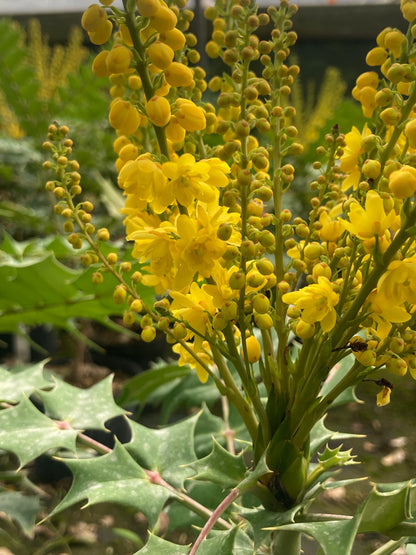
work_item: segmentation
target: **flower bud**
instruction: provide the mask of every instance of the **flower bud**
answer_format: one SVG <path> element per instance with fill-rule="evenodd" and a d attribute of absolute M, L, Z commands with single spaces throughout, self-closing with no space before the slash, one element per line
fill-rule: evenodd
<path fill-rule="evenodd" d="M 125 286 L 121 285 L 117 285 L 115 288 L 113 295 L 113 299 L 116 304 L 122 304 L 126 301 L 127 294 Z"/>
<path fill-rule="evenodd" d="M 150 23 L 153 28 L 160 32 L 166 32 L 171 30 L 176 27 L 177 22 L 177 18 L 174 12 L 166 6 L 160 5 L 158 9 L 155 13 L 150 16 Z"/>
<path fill-rule="evenodd" d="M 151 62 L 156 66 L 161 69 L 166 69 L 172 63 L 174 56 L 174 52 L 171 47 L 167 45 L 160 41 L 156 41 L 147 48 L 146 53 Z"/>
<path fill-rule="evenodd" d="M 368 178 L 375 179 L 380 175 L 381 171 L 381 164 L 378 160 L 366 159 L 362 167 L 362 172 L 364 176 Z"/>
<path fill-rule="evenodd" d="M 405 360 L 401 358 L 390 358 L 386 363 L 386 370 L 392 373 L 400 376 L 404 376 L 407 372 L 408 366 L 407 368 L 407 364 Z"/>
<path fill-rule="evenodd" d="M 117 99 L 111 103 L 109 118 L 111 126 L 122 133 L 122 134 L 127 135 L 133 134 L 138 128 L 140 121 L 140 115 L 132 104 L 128 101 Z"/>
<path fill-rule="evenodd" d="M 253 297 L 252 302 L 253 308 L 256 312 L 260 314 L 264 314 L 268 312 L 270 308 L 270 302 L 267 296 L 261 293 L 258 293 Z"/>
<path fill-rule="evenodd" d="M 366 57 L 366 61 L 367 65 L 371 66 L 375 66 L 382 65 L 382 64 L 386 59 L 388 55 L 387 51 L 383 48 L 378 46 L 369 51 Z"/>
<path fill-rule="evenodd" d="M 91 4 L 86 10 L 83 14 L 81 20 L 81 25 L 86 32 L 92 32 L 100 26 L 102 22 L 107 20 L 107 14 L 103 8 L 97 4 Z"/>
<path fill-rule="evenodd" d="M 412 148 L 416 148 L 416 117 L 408 122 L 407 123 L 405 127 L 405 134 L 409 142 L 409 146 Z"/>
<path fill-rule="evenodd" d="M 251 336 L 247 337 L 246 341 L 247 353 L 247 357 L 249 362 L 252 363 L 256 362 L 260 359 L 261 355 L 261 346 L 259 342 L 255 336 L 251 335 Z"/>
<path fill-rule="evenodd" d="M 205 129 L 206 125 L 206 120 L 204 111 L 198 106 L 191 101 L 183 99 L 179 99 L 176 101 L 176 105 L 178 108 L 175 114 L 176 117 L 181 126 L 186 130 L 191 132 Z"/>
<path fill-rule="evenodd" d="M 192 69 L 185 65 L 181 63 L 177 62 L 173 62 L 165 69 L 165 78 L 168 84 L 175 87 L 188 87 L 192 84 L 194 76 Z"/>
<path fill-rule="evenodd" d="M 254 315 L 254 320 L 257 327 L 262 330 L 271 329 L 273 326 L 273 320 L 269 313 L 257 313 L 255 314 Z"/>
<path fill-rule="evenodd" d="M 156 329 L 152 326 L 146 326 L 141 332 L 141 338 L 144 342 L 149 343 L 153 341 L 155 339 L 156 335 Z"/>
<path fill-rule="evenodd" d="M 315 333 L 315 324 L 306 322 L 304 320 L 300 319 L 296 325 L 295 330 L 295 334 L 301 339 L 308 339 L 312 337 Z"/>
<path fill-rule="evenodd" d="M 416 190 L 416 169 L 410 166 L 405 165 L 398 170 L 392 172 L 389 177 L 389 189 L 393 195 L 397 198 L 401 199 L 406 198 L 413 196 Z"/>
<path fill-rule="evenodd" d="M 126 73 L 129 69 L 132 58 L 132 54 L 129 48 L 123 45 L 115 45 L 111 50 L 108 55 L 106 59 L 106 63 L 108 70 L 111 74 L 117 74 Z"/>
<path fill-rule="evenodd" d="M 113 29 L 113 25 L 111 21 L 107 19 L 103 21 L 97 29 L 91 32 L 88 32 L 89 37 L 91 42 L 96 45 L 101 45 L 106 43 L 110 38 L 112 34 Z"/>
<path fill-rule="evenodd" d="M 168 124 L 171 116 L 171 110 L 169 101 L 165 98 L 161 96 L 153 96 L 146 104 L 146 113 L 150 121 L 155 125 L 159 127 L 163 127 Z"/>

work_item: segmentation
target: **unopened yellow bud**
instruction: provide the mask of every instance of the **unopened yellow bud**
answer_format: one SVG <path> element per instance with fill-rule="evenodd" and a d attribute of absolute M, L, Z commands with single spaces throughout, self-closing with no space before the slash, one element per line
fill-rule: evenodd
<path fill-rule="evenodd" d="M 165 71 L 165 78 L 168 84 L 175 87 L 189 87 L 193 82 L 194 75 L 192 70 L 187 66 L 181 63 L 177 62 L 172 62 Z"/>
<path fill-rule="evenodd" d="M 128 83 L 129 87 L 133 90 L 138 90 L 142 87 L 142 83 L 141 78 L 137 75 L 130 75 L 128 79 Z"/>
<path fill-rule="evenodd" d="M 221 308 L 221 313 L 224 318 L 228 321 L 229 321 L 233 320 L 237 318 L 238 310 L 238 306 L 236 302 L 234 301 L 227 301 Z"/>
<path fill-rule="evenodd" d="M 413 0 L 401 0 L 401 9 L 404 19 L 405 19 L 409 22 L 413 22 L 416 18 L 416 2 Z"/>
<path fill-rule="evenodd" d="M 177 18 L 174 12 L 166 6 L 161 5 L 156 12 L 150 16 L 151 26 L 155 29 L 160 32 L 164 32 L 169 31 L 176 27 L 177 22 Z"/>
<path fill-rule="evenodd" d="M 360 363 L 361 364 L 366 367 L 372 366 L 375 364 L 376 358 L 376 354 L 373 350 L 369 349 L 368 349 L 364 351 L 353 351 L 353 353 L 355 357 Z"/>
<path fill-rule="evenodd" d="M 254 320 L 257 327 L 261 330 L 271 329 L 273 326 L 273 320 L 269 313 L 255 313 L 254 316 Z"/>
<path fill-rule="evenodd" d="M 362 167 L 362 172 L 364 176 L 368 178 L 375 179 L 380 175 L 381 171 L 381 163 L 377 160 L 367 159 L 364 163 Z"/>
<path fill-rule="evenodd" d="M 322 262 L 317 263 L 319 264 L 315 264 L 312 270 L 312 275 L 315 282 L 319 281 L 318 280 L 318 277 L 321 276 L 325 277 L 330 280 L 332 276 L 332 272 L 330 267 L 326 263 Z"/>
<path fill-rule="evenodd" d="M 91 42 L 96 45 L 101 45 L 106 43 L 110 38 L 112 34 L 113 26 L 112 21 L 108 20 L 103 21 L 97 29 L 91 32 L 88 32 L 89 37 Z"/>
<path fill-rule="evenodd" d="M 176 340 L 181 340 L 185 339 L 188 333 L 188 331 L 184 323 L 180 322 L 176 322 L 174 326 L 172 332 Z"/>
<path fill-rule="evenodd" d="M 166 69 L 173 62 L 174 52 L 171 47 L 164 43 L 160 41 L 156 41 L 147 48 L 146 53 L 151 62 L 156 66 L 161 69 Z"/>
<path fill-rule="evenodd" d="M 96 285 L 103 283 L 104 279 L 103 274 L 102 276 L 101 272 L 94 272 L 91 276 L 92 282 Z"/>
<path fill-rule="evenodd" d="M 142 330 L 141 334 L 141 338 L 144 342 L 149 343 L 153 341 L 155 339 L 156 335 L 156 329 L 152 326 L 147 326 Z"/>
<path fill-rule="evenodd" d="M 173 115 L 170 120 L 165 130 L 167 138 L 171 141 L 175 143 L 180 143 L 185 139 L 186 131 L 180 123 L 175 115 Z"/>
<path fill-rule="evenodd" d="M 270 308 L 270 302 L 268 298 L 266 295 L 259 293 L 254 296 L 252 300 L 253 309 L 258 313 L 260 314 L 264 314 L 268 312 Z"/>
<path fill-rule="evenodd" d="M 402 32 L 398 30 L 394 30 L 387 33 L 384 38 L 384 46 L 391 51 L 396 58 L 400 56 L 402 44 L 405 42 L 406 38 Z"/>
<path fill-rule="evenodd" d="M 124 325 L 128 327 L 133 326 L 136 321 L 136 318 L 134 313 L 130 311 L 125 311 L 123 314 L 123 321 Z"/>
<path fill-rule="evenodd" d="M 382 65 L 382 64 L 386 59 L 388 55 L 387 51 L 383 48 L 378 46 L 369 51 L 366 57 L 366 61 L 367 65 L 371 66 L 375 66 Z"/>
<path fill-rule="evenodd" d="M 416 118 L 414 118 L 407 123 L 405 127 L 405 134 L 409 142 L 409 146 L 413 148 L 416 148 Z"/>
<path fill-rule="evenodd" d="M 132 104 L 128 101 L 120 99 L 115 99 L 111 105 L 109 117 L 110 124 L 117 130 L 121 132 L 122 134 L 127 135 L 133 134 L 138 128 L 140 121 L 140 115 Z"/>
<path fill-rule="evenodd" d="M 138 11 L 141 16 L 148 18 L 156 14 L 162 3 L 158 0 L 135 0 Z"/>
<path fill-rule="evenodd" d="M 247 337 L 246 341 L 247 353 L 247 357 L 249 362 L 252 363 L 256 362 L 260 359 L 261 355 L 261 346 L 259 342 L 255 336 L 251 335 L 251 336 Z"/>
<path fill-rule="evenodd" d="M 262 258 L 256 262 L 256 266 L 258 271 L 263 275 L 266 276 L 272 274 L 274 271 L 274 265 L 270 260 L 266 258 Z"/>
<path fill-rule="evenodd" d="M 115 288 L 113 295 L 113 299 L 116 304 L 122 304 L 125 302 L 127 295 L 126 288 L 122 285 L 117 285 Z"/>
<path fill-rule="evenodd" d="M 299 338 L 303 339 L 307 339 L 312 338 L 315 332 L 315 324 L 306 322 L 304 320 L 300 319 L 296 325 L 295 329 L 295 333 Z"/>
<path fill-rule="evenodd" d="M 168 124 L 171 117 L 171 110 L 169 101 L 165 98 L 161 96 L 154 96 L 146 103 L 146 112 L 149 119 L 153 124 L 159 127 L 163 127 Z"/>
<path fill-rule="evenodd" d="M 393 195 L 397 198 L 401 199 L 406 198 L 413 196 L 416 191 L 416 169 L 408 165 L 404 165 L 398 170 L 392 172 L 389 177 L 389 189 Z"/>
<path fill-rule="evenodd" d="M 143 311 L 144 307 L 144 305 L 141 299 L 135 299 L 131 302 L 130 306 L 130 310 L 134 312 L 139 314 Z"/>
<path fill-rule="evenodd" d="M 401 115 L 400 111 L 398 108 L 394 107 L 390 107 L 385 109 L 380 113 L 380 119 L 385 123 L 388 125 L 394 126 L 400 121 Z"/>
<path fill-rule="evenodd" d="M 386 370 L 392 373 L 400 376 L 404 376 L 407 372 L 408 366 L 407 368 L 407 363 L 404 359 L 400 358 L 390 358 L 386 363 Z"/>
<path fill-rule="evenodd" d="M 106 61 L 110 51 L 103 50 L 95 57 L 92 66 L 92 71 L 96 76 L 102 78 L 107 77 L 112 73 L 108 69 Z"/>
<path fill-rule="evenodd" d="M 102 7 L 97 4 L 91 4 L 86 10 L 83 14 L 81 20 L 81 25 L 86 32 L 92 32 L 96 29 L 101 25 L 103 21 L 107 20 L 107 15 L 105 11 Z"/>
<path fill-rule="evenodd" d="M 106 62 L 109 72 L 115 74 L 124 73 L 128 72 L 132 58 L 132 54 L 129 48 L 123 45 L 115 45 L 109 53 Z"/>
<path fill-rule="evenodd" d="M 97 231 L 97 237 L 100 241 L 107 242 L 110 238 L 110 234 L 107 228 L 102 228 Z"/>
<path fill-rule="evenodd" d="M 159 36 L 160 40 L 164 43 L 168 45 L 171 49 L 175 51 L 180 50 L 184 47 L 186 43 L 186 39 L 184 34 L 180 30 L 175 27 L 169 31 L 161 32 Z"/>
<path fill-rule="evenodd" d="M 198 106 L 192 102 L 184 99 L 181 99 L 175 102 L 178 108 L 175 114 L 178 121 L 183 128 L 188 131 L 196 131 L 205 129 L 206 125 L 206 120 L 204 111 Z"/>

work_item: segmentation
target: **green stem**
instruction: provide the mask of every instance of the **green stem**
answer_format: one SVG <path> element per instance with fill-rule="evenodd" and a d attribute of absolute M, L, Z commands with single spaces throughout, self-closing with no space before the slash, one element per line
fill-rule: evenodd
<path fill-rule="evenodd" d="M 301 532 L 286 531 L 282 530 L 281 531 L 277 531 L 273 540 L 272 549 L 271 553 L 274 555 L 299 555 L 301 552 Z"/>

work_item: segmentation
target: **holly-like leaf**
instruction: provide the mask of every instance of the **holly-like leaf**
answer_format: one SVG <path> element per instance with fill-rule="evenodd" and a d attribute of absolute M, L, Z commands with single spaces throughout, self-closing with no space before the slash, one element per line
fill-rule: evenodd
<path fill-rule="evenodd" d="M 112 388 L 113 375 L 110 375 L 88 389 L 82 389 L 75 387 L 60 380 L 55 379 L 55 386 L 52 390 L 44 392 L 40 390 L 39 395 L 44 405 L 46 412 L 52 419 L 68 421 L 72 427 L 79 430 L 90 429 L 101 429 L 105 430 L 105 422 L 119 415 L 126 414 L 126 411 L 117 405 L 114 400 Z"/>
<path fill-rule="evenodd" d="M 353 434 L 334 431 L 327 428 L 324 423 L 325 416 L 317 422 L 313 427 L 311 431 L 310 438 L 310 453 L 312 454 L 316 453 L 319 448 L 331 440 L 341 440 L 355 438 L 359 438 L 366 437 L 361 434 Z"/>
<path fill-rule="evenodd" d="M 163 539 L 150 533 L 149 538 L 145 546 L 135 553 L 134 555 L 186 555 L 190 552 L 190 547 L 176 544 Z"/>
<path fill-rule="evenodd" d="M 388 484 L 377 484 L 363 502 L 361 519 L 359 528 L 359 532 L 377 532 L 386 534 L 389 530 L 394 528 L 404 521 L 412 518 L 412 507 L 414 507 L 416 499 L 416 483 L 412 482 L 403 482 Z"/>
<path fill-rule="evenodd" d="M 234 543 L 236 538 L 237 532 L 239 528 L 237 526 L 227 531 L 216 532 L 202 541 L 198 549 L 198 555 L 234 555 Z"/>
<path fill-rule="evenodd" d="M 218 484 L 225 488 L 233 488 L 243 479 L 246 471 L 246 467 L 244 462 L 242 453 L 237 456 L 233 455 L 226 450 L 213 438 L 213 445 L 211 453 L 205 457 L 194 462 L 190 465 L 196 472 L 192 479 L 203 480 Z"/>
<path fill-rule="evenodd" d="M 170 484 L 179 488 L 183 488 L 184 481 L 195 473 L 188 465 L 195 461 L 196 457 L 193 445 L 195 425 L 200 414 L 198 414 L 180 422 L 158 430 L 151 429 L 131 421 L 132 438 L 130 442 L 125 445 L 127 449 L 138 462 L 146 469 L 156 471 Z"/>
<path fill-rule="evenodd" d="M 355 356 L 351 353 L 339 361 L 331 371 L 322 388 L 320 394 L 321 396 L 325 396 L 345 377 L 352 367 L 355 361 Z M 343 391 L 331 404 L 330 408 L 334 408 L 338 406 L 346 404 L 350 402 L 363 403 L 357 397 L 355 393 L 355 387 L 353 386 Z"/>
<path fill-rule="evenodd" d="M 0 511 L 5 513 L 10 518 L 17 522 L 23 531 L 27 536 L 32 537 L 35 524 L 36 516 L 39 512 L 41 507 L 38 496 L 29 495 L 25 495 L 19 492 L 13 491 L 0 492 Z"/>
<path fill-rule="evenodd" d="M 195 450 L 198 457 L 206 456 L 210 451 L 212 447 L 212 440 L 213 436 L 220 444 L 225 444 L 225 439 L 226 425 L 225 421 L 221 418 L 212 414 L 204 402 L 195 430 Z"/>
<path fill-rule="evenodd" d="M 47 451 L 62 448 L 75 452 L 75 444 L 77 432 L 74 430 L 66 430 L 60 429 L 54 422 L 39 411 L 27 398 L 24 398 L 18 405 L 0 412 L 0 448 L 13 452 L 19 459 L 21 466 L 23 466 L 41 454 Z"/>
<path fill-rule="evenodd" d="M 173 494 L 164 487 L 151 483 L 145 471 L 134 460 L 121 443 L 116 442 L 114 450 L 105 455 L 89 459 L 61 459 L 69 467 L 73 475 L 73 482 L 68 493 L 52 512 L 51 516 L 83 500 L 87 500 L 85 507 L 93 504 L 105 502 L 113 502 L 132 507 L 144 513 L 151 527 L 153 527 L 165 503 Z"/>
<path fill-rule="evenodd" d="M 295 523 L 273 528 L 278 531 L 281 530 L 296 532 L 301 532 L 315 538 L 320 545 L 325 555 L 331 555 L 350 554 L 354 540 L 358 530 L 359 518 L 353 518 L 349 520 L 331 520 L 319 522 Z"/>
<path fill-rule="evenodd" d="M 247 508 L 243 507 L 238 513 L 245 518 L 251 525 L 254 537 L 254 545 L 256 549 L 270 534 L 269 528 L 284 524 L 293 522 L 296 515 L 302 508 L 300 504 L 287 511 L 283 512 L 275 512 L 254 508 Z"/>
<path fill-rule="evenodd" d="M 52 387 L 53 384 L 45 378 L 43 369 L 44 361 L 39 363 L 10 370 L 0 367 L 0 401 L 11 403 L 15 403 L 21 400 L 23 395 L 28 397 L 35 391 L 43 388 Z"/>

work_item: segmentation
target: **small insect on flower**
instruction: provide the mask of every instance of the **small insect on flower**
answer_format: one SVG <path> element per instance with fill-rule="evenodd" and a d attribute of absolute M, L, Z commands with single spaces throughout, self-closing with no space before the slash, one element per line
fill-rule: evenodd
<path fill-rule="evenodd" d="M 360 338 L 354 338 L 344 346 L 335 348 L 334 347 L 333 351 L 340 351 L 346 349 L 351 349 L 352 352 L 363 352 L 367 350 L 368 346 L 367 342 Z"/>

